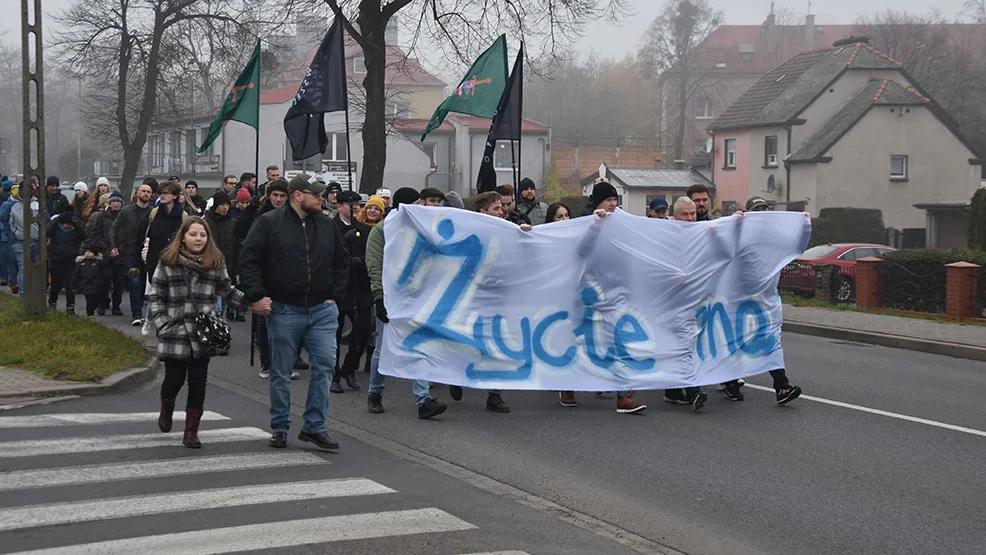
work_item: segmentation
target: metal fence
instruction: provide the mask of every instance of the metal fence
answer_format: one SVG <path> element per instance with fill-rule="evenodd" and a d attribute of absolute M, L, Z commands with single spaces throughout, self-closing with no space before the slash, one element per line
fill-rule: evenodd
<path fill-rule="evenodd" d="M 884 308 L 932 313 L 944 313 L 946 308 L 946 294 L 947 270 L 944 265 L 910 264 L 889 260 L 881 264 L 879 285 Z"/>
<path fill-rule="evenodd" d="M 808 298 L 814 297 L 816 284 L 816 274 L 814 265 L 798 262 L 791 262 L 781 270 L 778 285 L 778 290 L 791 293 Z"/>

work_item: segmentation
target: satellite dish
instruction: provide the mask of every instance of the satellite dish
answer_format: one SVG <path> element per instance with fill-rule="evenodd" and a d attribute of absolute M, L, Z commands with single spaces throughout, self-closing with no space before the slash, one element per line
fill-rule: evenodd
<path fill-rule="evenodd" d="M 711 153 L 713 149 L 713 140 L 712 138 L 708 138 L 706 142 L 705 149 L 707 153 Z"/>
<path fill-rule="evenodd" d="M 773 173 L 767 178 L 766 191 L 769 193 L 774 193 L 776 189 L 775 179 Z"/>

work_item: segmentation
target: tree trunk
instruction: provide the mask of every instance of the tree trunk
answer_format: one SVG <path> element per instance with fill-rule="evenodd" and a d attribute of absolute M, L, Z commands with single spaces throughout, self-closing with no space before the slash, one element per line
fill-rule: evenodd
<path fill-rule="evenodd" d="M 362 126 L 363 156 L 363 164 L 360 177 L 360 191 L 371 194 L 384 185 L 384 171 L 386 163 L 386 144 L 385 95 L 386 52 L 385 31 L 386 22 L 380 11 L 379 2 L 363 2 L 360 9 L 359 24 L 364 41 L 362 47 L 367 72 L 363 82 L 366 97 L 364 122 Z"/>
<path fill-rule="evenodd" d="M 683 72 L 678 80 L 678 118 L 676 130 L 674 149 L 674 155 L 672 160 L 672 164 L 678 160 L 682 160 L 683 148 L 683 144 L 685 136 L 687 112 L 687 103 L 688 99 L 687 88 L 688 77 L 687 72 Z"/>

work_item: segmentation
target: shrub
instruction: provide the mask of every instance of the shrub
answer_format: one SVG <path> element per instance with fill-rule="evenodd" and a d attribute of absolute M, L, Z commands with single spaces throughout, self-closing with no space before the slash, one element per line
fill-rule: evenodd
<path fill-rule="evenodd" d="M 821 210 L 818 217 L 812 219 L 812 235 L 809 246 L 830 243 L 843 243 L 854 242 L 883 244 L 886 240 L 886 230 L 883 223 L 881 210 L 875 209 L 847 208 L 827 208 Z"/>
<path fill-rule="evenodd" d="M 966 261 L 986 267 L 986 252 L 957 249 L 940 250 L 930 249 L 910 249 L 887 253 L 882 256 L 885 261 L 881 266 L 880 287 L 885 308 L 936 313 L 944 313 L 946 304 L 946 282 L 947 270 L 944 265 L 955 262 Z M 983 279 L 986 275 L 981 270 L 979 282 L 978 305 L 981 311 L 986 295 L 986 286 Z"/>
<path fill-rule="evenodd" d="M 980 250 L 986 250 L 986 188 L 981 188 L 977 190 L 972 199 L 971 208 L 969 215 L 968 234 L 968 243 L 970 248 Z"/>

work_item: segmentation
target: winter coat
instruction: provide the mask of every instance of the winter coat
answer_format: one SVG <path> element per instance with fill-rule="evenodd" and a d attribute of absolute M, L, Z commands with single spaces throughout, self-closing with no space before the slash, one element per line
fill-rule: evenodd
<path fill-rule="evenodd" d="M 0 233 L 0 238 L 4 242 L 12 242 L 16 241 L 13 231 L 10 225 L 11 209 L 16 201 L 14 197 L 10 196 L 0 206 Z"/>
<path fill-rule="evenodd" d="M 258 217 L 275 209 L 266 197 L 261 200 L 253 199 L 235 221 L 234 234 L 242 241 L 245 239 L 250 229 Z"/>
<path fill-rule="evenodd" d="M 24 237 L 24 229 L 25 221 L 23 203 L 19 197 L 16 202 L 11 206 L 10 219 L 10 226 L 14 236 L 17 241 L 23 241 Z M 39 228 L 37 224 L 33 224 L 31 230 L 31 238 L 32 242 L 36 242 L 39 235 Z M 30 201 L 33 214 L 37 215 L 38 211 L 36 198 Z"/>
<path fill-rule="evenodd" d="M 103 294 L 103 272 L 102 255 L 98 254 L 92 258 L 87 258 L 83 255 L 75 258 L 76 268 L 72 278 L 73 290 L 77 293 L 85 295 Z"/>
<path fill-rule="evenodd" d="M 151 209 L 149 205 L 142 208 L 135 203 L 126 206 L 121 209 L 119 214 L 113 222 L 110 235 L 110 241 L 111 247 L 119 250 L 122 255 L 130 254 L 136 252 L 136 247 L 134 239 L 137 235 L 137 230 L 139 223 Z"/>
<path fill-rule="evenodd" d="M 351 310 L 358 306 L 369 306 L 372 302 L 369 279 L 365 262 L 367 242 L 372 228 L 353 219 L 349 226 L 340 219 L 336 217 L 335 222 L 343 238 L 344 244 L 350 255 L 350 277 L 347 285 L 345 298 L 340 303 L 340 310 Z"/>
<path fill-rule="evenodd" d="M 350 257 L 343 244 L 342 238 L 334 222 L 319 212 L 302 219 L 291 206 L 287 204 L 260 217 L 247 236 L 240 253 L 239 264 L 240 286 L 252 302 L 267 297 L 286 304 L 303 307 L 310 307 L 331 299 L 337 301 L 344 298 L 350 270 Z"/>
<path fill-rule="evenodd" d="M 244 294 L 232 286 L 225 266 L 212 270 L 193 270 L 180 265 L 172 267 L 159 263 L 151 280 L 151 290 L 147 298 L 149 305 L 149 316 L 157 331 L 157 354 L 159 359 L 183 360 L 208 357 L 208 351 L 195 338 L 195 317 L 201 313 L 215 313 L 218 296 L 226 297 L 236 308 L 245 308 Z"/>
<path fill-rule="evenodd" d="M 81 197 L 76 196 L 71 200 L 71 205 L 75 214 L 77 218 L 81 221 L 81 216 L 85 206 L 89 198 L 88 194 Z"/>
<path fill-rule="evenodd" d="M 175 202 L 169 214 L 159 206 L 151 209 L 141 220 L 137 228 L 138 233 L 135 239 L 135 252 L 141 252 L 143 249 L 145 237 L 150 240 L 146 260 L 146 265 L 148 276 L 152 276 L 161 252 L 168 246 L 177 234 L 187 215 L 179 204 Z"/>
<path fill-rule="evenodd" d="M 111 257 L 110 253 L 113 248 L 111 240 L 112 226 L 122 210 L 116 212 L 108 208 L 92 215 L 86 225 L 86 233 L 90 245 L 93 250 L 103 255 L 105 265 L 118 264 L 123 264 L 124 260 L 123 252 L 119 253 L 117 257 Z"/>
<path fill-rule="evenodd" d="M 198 194 L 190 199 L 191 203 L 195 208 L 196 215 L 204 215 L 206 212 L 206 207 L 207 201 L 202 196 Z"/>
<path fill-rule="evenodd" d="M 46 212 L 49 218 L 59 215 L 67 211 L 70 204 L 67 198 L 59 191 L 59 192 L 54 195 L 47 195 L 46 200 Z"/>
<path fill-rule="evenodd" d="M 383 259 L 383 254 L 385 246 L 385 240 L 384 231 L 385 219 L 374 226 L 371 231 L 367 242 L 365 262 L 370 283 L 372 297 L 374 301 L 383 299 L 382 275 Z"/>
<path fill-rule="evenodd" d="M 238 243 L 234 233 L 234 221 L 229 213 L 224 216 L 217 213 L 214 206 L 206 215 L 205 219 L 210 229 L 210 233 L 217 246 L 222 253 L 225 259 L 225 263 L 231 276 L 236 276 L 236 267 Z"/>
<path fill-rule="evenodd" d="M 539 225 L 545 223 L 547 215 L 547 205 L 536 198 L 531 201 L 521 198 L 518 203 L 515 209 L 519 214 L 525 216 L 531 225 Z"/>
<path fill-rule="evenodd" d="M 47 238 L 49 242 L 47 250 L 49 265 L 54 266 L 72 265 L 79 252 L 86 235 L 82 225 L 69 211 L 59 216 L 47 226 Z M 66 230 L 59 224 L 65 221 L 72 222 L 72 229 Z"/>

